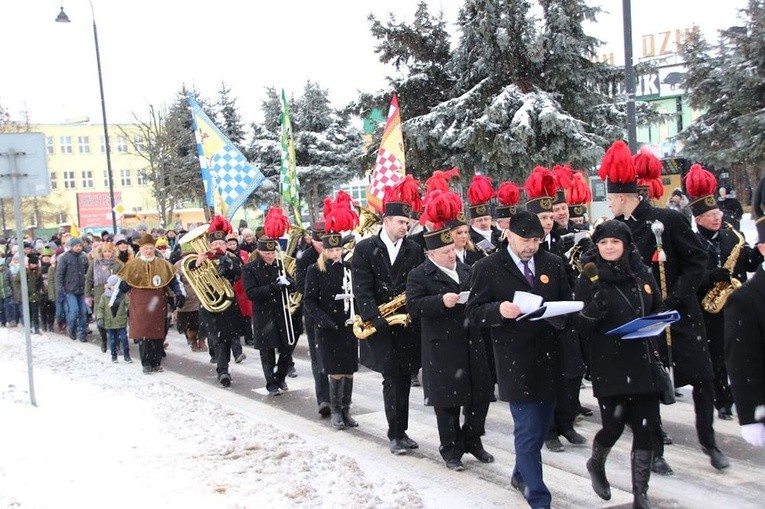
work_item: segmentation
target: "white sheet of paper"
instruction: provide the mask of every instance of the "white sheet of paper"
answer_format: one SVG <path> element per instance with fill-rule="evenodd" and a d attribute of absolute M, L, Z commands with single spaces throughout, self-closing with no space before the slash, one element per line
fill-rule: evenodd
<path fill-rule="evenodd" d="M 543 301 L 543 297 L 528 292 L 516 291 L 513 297 L 513 304 L 519 306 L 522 315 L 532 312 L 541 307 Z"/>
<path fill-rule="evenodd" d="M 530 318 L 530 321 L 534 321 L 557 316 L 581 311 L 584 305 L 583 301 L 553 301 L 545 303 L 545 311 L 540 317 Z"/>
<path fill-rule="evenodd" d="M 497 248 L 494 244 L 489 241 L 485 239 L 483 239 L 475 245 L 479 247 L 485 251 L 490 252 Z"/>
<path fill-rule="evenodd" d="M 469 297 L 470 293 L 470 291 L 463 291 L 459 293 L 459 298 L 457 302 L 459 304 L 465 304 L 467 301 Z"/>

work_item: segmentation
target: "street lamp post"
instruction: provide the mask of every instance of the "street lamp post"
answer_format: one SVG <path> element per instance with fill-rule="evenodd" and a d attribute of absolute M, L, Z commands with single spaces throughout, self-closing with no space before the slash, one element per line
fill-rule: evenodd
<path fill-rule="evenodd" d="M 103 126 L 107 168 L 107 177 L 109 188 L 109 192 L 113 233 L 117 234 L 117 227 L 115 207 L 113 176 L 111 161 L 107 118 L 106 113 L 104 91 L 97 29 L 92 1 L 89 0 L 91 9 L 97 66 Z M 60 12 L 54 21 L 62 23 L 69 23 L 70 19 L 64 11 L 63 5 L 61 5 Z"/>

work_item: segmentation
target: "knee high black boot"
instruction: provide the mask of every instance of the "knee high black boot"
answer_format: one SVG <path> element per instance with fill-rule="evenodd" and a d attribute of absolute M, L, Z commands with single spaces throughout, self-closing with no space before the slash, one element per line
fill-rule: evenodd
<path fill-rule="evenodd" d="M 330 399 L 331 421 L 332 426 L 337 429 L 345 429 L 346 424 L 343 418 L 342 406 L 344 378 L 338 379 L 331 377 L 329 379 Z"/>
<path fill-rule="evenodd" d="M 358 422 L 353 419 L 349 414 L 353 389 L 353 378 L 344 377 L 343 380 L 343 392 L 341 406 L 341 410 L 342 416 L 345 426 L 350 427 L 358 427 Z"/>
<path fill-rule="evenodd" d="M 597 440 L 593 440 L 592 453 L 591 458 L 587 461 L 586 466 L 590 476 L 593 489 L 598 496 L 605 500 L 610 500 L 611 496 L 610 485 L 607 479 L 605 471 L 605 465 L 607 457 L 612 449 L 600 445 Z"/>
<path fill-rule="evenodd" d="M 638 509 L 650 509 L 650 505 L 647 494 L 649 481 L 651 472 L 652 450 L 642 450 L 638 449 L 632 451 L 631 463 L 632 477 L 633 508 Z"/>

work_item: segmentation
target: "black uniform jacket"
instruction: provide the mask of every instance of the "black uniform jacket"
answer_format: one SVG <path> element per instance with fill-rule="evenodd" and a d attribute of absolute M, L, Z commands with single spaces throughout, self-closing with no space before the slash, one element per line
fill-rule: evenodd
<path fill-rule="evenodd" d="M 356 246 L 351 262 L 354 294 L 356 302 L 356 311 L 365 322 L 380 317 L 379 307 L 405 291 L 408 273 L 424 261 L 424 254 L 416 243 L 406 238 L 401 240 L 402 244 L 394 264 L 391 266 L 387 249 L 379 235 L 361 240 Z M 376 333 L 360 343 L 360 362 L 370 369 L 384 374 L 399 375 L 416 373 L 420 366 L 419 332 L 417 323 L 412 323 L 408 327 L 392 326 L 387 333 Z M 398 313 L 407 312 L 402 309 Z"/>
<path fill-rule="evenodd" d="M 574 322 L 581 336 L 588 337 L 589 353 L 589 364 L 594 396 L 597 398 L 659 392 L 651 374 L 649 353 L 653 355 L 654 347 L 658 346 L 659 338 L 623 340 L 620 336 L 605 333 L 636 318 L 658 312 L 662 305 L 660 291 L 650 271 L 643 264 L 637 252 L 632 250 L 630 259 L 634 277 L 606 262 L 591 252 L 582 258 L 582 263 L 595 262 L 599 270 L 599 282 L 593 284 L 585 275 L 580 276 L 575 289 L 575 300 L 583 301 L 586 307 L 592 300 L 594 288 L 597 284 L 607 293 L 608 309 L 606 316 L 598 319 L 587 318 L 585 311 L 576 315 Z"/>
<path fill-rule="evenodd" d="M 762 410 L 765 406 L 765 272 L 760 266 L 750 281 L 732 293 L 726 305 L 725 320 L 725 359 L 740 425 L 765 422 Z M 755 417 L 758 407 L 760 415 Z"/>
<path fill-rule="evenodd" d="M 667 258 L 664 267 L 667 295 L 665 306 L 680 313 L 682 319 L 671 326 L 672 349 L 675 386 L 680 387 L 694 382 L 713 379 L 712 366 L 708 349 L 705 327 L 697 294 L 697 290 L 706 270 L 707 254 L 686 219 L 677 211 L 652 207 L 647 201 L 641 201 L 632 214 L 633 218 L 627 219 L 618 215 L 617 220 L 625 221 L 632 231 L 633 240 L 645 265 L 651 267 L 655 279 L 661 289 L 660 264 L 653 261 L 657 241 L 650 227 L 655 220 L 663 222 L 662 246 Z M 666 342 L 663 335 L 659 340 L 660 347 L 665 354 Z"/>
<path fill-rule="evenodd" d="M 258 257 L 253 261 L 243 266 L 242 274 L 244 287 L 246 295 L 253 303 L 253 311 L 252 320 L 254 332 L 255 349 L 285 349 L 289 347 L 287 339 L 287 324 L 282 303 L 282 291 L 274 284 L 279 275 L 278 260 L 271 265 L 266 264 L 262 258 Z M 288 277 L 291 283 L 291 288 L 295 288 L 295 282 Z"/>
<path fill-rule="evenodd" d="M 411 315 L 420 319 L 422 362 L 422 380 L 425 402 L 427 406 L 448 407 L 468 406 L 476 403 L 489 401 L 494 392 L 485 347 L 478 328 L 470 326 L 466 319 L 464 303 L 449 309 L 444 306 L 442 297 L 446 292 L 458 293 L 469 290 L 470 270 L 468 266 L 458 261 L 456 268 L 459 279 L 459 284 L 428 260 L 410 272 L 407 283 L 407 306 Z"/>
<path fill-rule="evenodd" d="M 464 264 L 472 267 L 477 261 L 485 257 L 487 255 L 477 247 L 473 250 L 465 249 L 464 254 L 464 260 L 460 260 Z M 457 259 L 459 260 L 459 255 Z"/>
<path fill-rule="evenodd" d="M 500 245 L 500 239 L 502 234 L 501 230 L 494 226 L 492 226 L 491 231 L 492 231 L 490 239 L 492 244 L 496 247 L 492 250 L 484 254 L 490 254 L 496 250 Z M 473 228 L 469 227 L 468 229 L 471 241 L 476 245 L 476 249 L 481 249 L 477 246 L 481 241 L 485 240 L 485 237 L 479 233 Z"/>
<path fill-rule="evenodd" d="M 471 324 L 478 327 L 491 327 L 500 400 L 512 402 L 529 402 L 555 399 L 558 386 L 562 380 L 562 370 L 559 339 L 559 334 L 547 321 L 511 320 L 503 318 L 498 311 L 502 301 L 512 302 L 516 291 L 531 292 L 540 295 L 547 301 L 571 300 L 571 292 L 561 257 L 540 250 L 534 255 L 535 273 L 535 286 L 533 290 L 505 248 L 475 263 L 472 270 L 471 292 L 466 311 Z"/>

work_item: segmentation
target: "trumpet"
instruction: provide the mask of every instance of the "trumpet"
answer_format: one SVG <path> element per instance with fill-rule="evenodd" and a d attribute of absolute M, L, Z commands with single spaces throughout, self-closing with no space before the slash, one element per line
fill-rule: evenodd
<path fill-rule="evenodd" d="M 284 321 L 287 334 L 287 341 L 289 346 L 293 346 L 296 342 L 297 338 L 295 332 L 291 312 L 291 296 L 288 287 L 283 287 L 280 293 Z M 287 278 L 287 272 L 284 261 L 285 261 L 285 256 L 277 240 L 276 244 L 277 262 L 279 278 Z"/>

